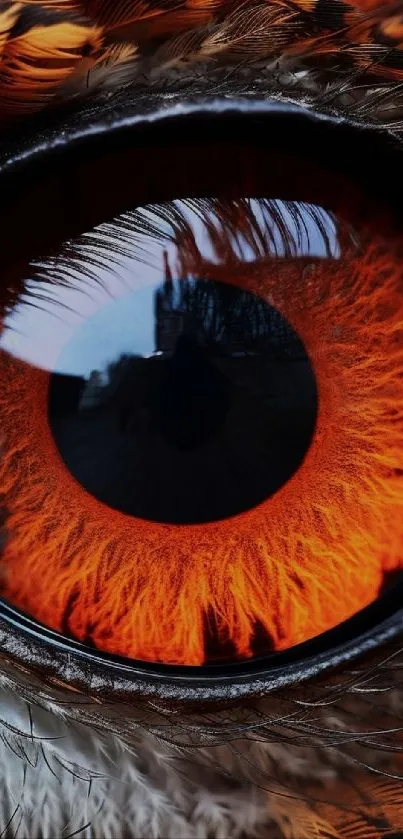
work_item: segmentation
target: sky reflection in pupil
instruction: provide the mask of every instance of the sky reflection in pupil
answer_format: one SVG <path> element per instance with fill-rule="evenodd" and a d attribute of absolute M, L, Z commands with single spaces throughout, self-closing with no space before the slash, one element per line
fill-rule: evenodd
<path fill-rule="evenodd" d="M 91 273 L 87 271 L 83 283 L 82 268 L 86 269 L 87 249 L 80 253 L 80 264 L 69 259 L 69 281 L 50 286 L 48 279 L 41 281 L 41 272 L 47 273 L 47 262 L 35 268 L 35 279 L 26 279 L 25 291 L 4 321 L 4 329 L 0 337 L 0 348 L 45 370 L 88 377 L 94 369 L 102 370 L 111 359 L 127 352 L 147 356 L 155 350 L 155 337 L 151 313 L 154 292 L 164 275 L 164 250 L 174 276 L 177 251 L 175 242 L 170 239 L 171 229 L 167 220 L 165 241 L 162 221 L 159 225 L 159 236 L 141 234 L 142 249 L 138 249 L 139 237 L 134 224 L 124 229 L 124 247 L 119 254 L 119 259 L 110 263 L 101 255 Z M 250 207 L 261 241 L 252 241 L 237 231 L 231 238 L 231 246 L 240 260 L 253 266 L 258 250 L 262 256 L 269 254 L 276 258 L 339 258 L 340 252 L 336 224 L 331 214 L 321 208 L 303 202 L 259 199 L 245 199 Z M 196 244 L 204 259 L 216 261 L 204 220 L 188 203 L 178 199 L 171 204 L 188 222 Z M 97 229 L 106 248 L 110 239 L 113 252 L 112 235 L 104 225 Z M 152 206 L 140 210 L 142 222 L 152 217 Z M 52 266 L 53 276 L 57 274 L 59 267 L 57 258 Z M 25 303 L 38 296 L 38 304 L 34 307 Z"/>

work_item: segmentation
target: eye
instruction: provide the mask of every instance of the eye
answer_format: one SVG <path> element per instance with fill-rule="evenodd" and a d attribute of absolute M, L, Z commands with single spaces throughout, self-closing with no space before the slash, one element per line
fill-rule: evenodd
<path fill-rule="evenodd" d="M 241 662 L 286 651 L 342 626 L 358 626 L 401 569 L 403 485 L 403 361 L 402 232 L 397 203 L 399 150 L 377 135 L 280 108 L 253 115 L 253 105 L 236 115 L 225 107 L 165 119 L 162 126 L 127 120 L 95 139 L 78 134 L 57 154 L 49 145 L 43 155 L 20 156 L 3 177 L 1 225 L 4 230 L 0 394 L 1 436 L 0 492 L 3 524 L 1 587 L 5 601 L 49 628 L 103 652 L 148 662 L 181 665 Z M 377 153 L 382 163 L 369 186 L 365 164 Z"/>

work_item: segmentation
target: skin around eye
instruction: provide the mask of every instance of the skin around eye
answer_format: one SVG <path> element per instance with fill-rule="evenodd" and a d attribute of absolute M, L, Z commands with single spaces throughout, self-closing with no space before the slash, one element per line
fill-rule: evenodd
<path fill-rule="evenodd" d="M 136 202 L 26 263 L 16 293 L 9 290 L 0 340 L 1 496 L 5 536 L 1 559 L 2 596 L 46 625 L 105 651 L 147 661 L 192 665 L 214 660 L 240 660 L 289 648 L 340 624 L 377 598 L 387 577 L 401 568 L 403 485 L 403 315 L 400 225 L 385 209 L 350 185 L 317 170 L 301 199 L 297 185 L 263 197 L 252 177 L 244 178 L 252 192 L 211 197 L 173 198 L 147 205 Z"/>

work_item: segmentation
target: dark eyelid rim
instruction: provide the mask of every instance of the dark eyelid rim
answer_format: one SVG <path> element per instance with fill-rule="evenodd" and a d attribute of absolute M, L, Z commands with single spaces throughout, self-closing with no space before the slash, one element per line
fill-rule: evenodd
<path fill-rule="evenodd" d="M 31 123 L 33 131 L 29 132 L 29 124 L 5 134 L 0 142 L 0 183 L 6 182 L 9 174 L 14 178 L 18 172 L 25 173 L 28 168 L 42 163 L 43 156 L 56 158 L 68 152 L 80 152 L 93 142 L 117 140 L 127 129 L 146 132 L 157 126 L 161 132 L 177 121 L 202 120 L 205 126 L 208 120 L 227 118 L 234 116 L 258 122 L 262 119 L 279 121 L 284 119 L 288 124 L 295 123 L 292 129 L 294 142 L 299 142 L 298 131 L 308 127 L 316 131 L 324 129 L 324 135 L 337 130 L 339 139 L 350 141 L 352 156 L 358 141 L 369 163 L 377 153 L 385 152 L 387 145 L 392 150 L 400 147 L 401 142 L 398 136 L 376 124 L 331 112 L 326 112 L 294 102 L 264 99 L 258 91 L 241 97 L 236 95 L 201 97 L 177 94 L 151 93 L 136 100 L 128 91 L 126 95 L 114 96 L 103 102 L 73 110 L 65 116 L 57 113 L 51 118 L 45 113 L 37 122 Z"/>
<path fill-rule="evenodd" d="M 399 635 L 403 631 L 402 584 L 398 583 L 374 603 L 344 623 L 318 637 L 284 652 L 263 658 L 234 664 L 216 664 L 200 667 L 162 665 L 130 660 L 93 650 L 53 632 L 0 600 L 0 647 L 4 654 L 19 663 L 93 693 L 95 689 L 103 695 L 134 697 L 162 696 L 173 701 L 188 702 L 238 700 L 245 696 L 262 695 L 279 688 L 302 682 L 372 651 Z M 80 153 L 102 138 L 121 137 L 126 131 L 157 130 L 191 119 L 195 121 L 232 118 L 273 121 L 273 125 L 286 121 L 296 138 L 307 129 L 331 138 L 331 144 L 336 150 L 340 139 L 342 147 L 351 149 L 350 167 L 362 148 L 362 160 L 369 162 L 378 154 L 392 175 L 403 151 L 396 139 L 372 126 L 355 123 L 342 117 L 309 110 L 297 104 L 263 100 L 259 97 L 236 97 L 184 100 L 179 97 L 151 97 L 136 104 L 131 100 L 84 109 L 63 120 L 40 125 L 34 137 L 15 132 L 4 139 L 0 149 L 0 186 L 52 156 L 61 161 L 64 153 Z M 392 200 L 400 194 L 403 172 L 389 182 L 382 165 L 377 185 L 386 184 Z"/>
<path fill-rule="evenodd" d="M 221 664 L 198 667 L 166 665 L 131 660 L 88 648 L 47 628 L 0 600 L 0 649 L 25 666 L 30 666 L 84 691 L 99 692 L 106 698 L 117 693 L 126 697 L 142 696 L 147 699 L 157 695 L 177 702 L 225 701 L 266 694 L 274 690 L 298 684 L 370 653 L 394 640 L 403 631 L 402 583 L 397 583 L 376 602 L 336 628 L 286 651 L 259 659 L 226 665 Z"/>

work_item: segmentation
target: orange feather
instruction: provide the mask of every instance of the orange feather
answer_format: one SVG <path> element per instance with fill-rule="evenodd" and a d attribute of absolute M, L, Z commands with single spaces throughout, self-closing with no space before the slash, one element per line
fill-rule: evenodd
<path fill-rule="evenodd" d="M 134 76 L 144 54 L 151 55 L 164 44 L 163 52 L 156 53 L 156 62 L 164 60 L 167 69 L 184 60 L 213 60 L 218 63 L 245 60 L 250 62 L 290 55 L 296 60 L 328 62 L 331 58 L 333 68 L 348 62 L 363 74 L 368 73 L 398 81 L 403 77 L 403 44 L 401 4 L 387 0 L 350 0 L 349 4 L 334 0 L 319 4 L 318 0 L 119 0 L 4 0 L 0 5 L 0 118 L 36 112 L 54 100 L 85 87 L 88 71 L 98 67 L 111 68 L 132 62 Z"/>

